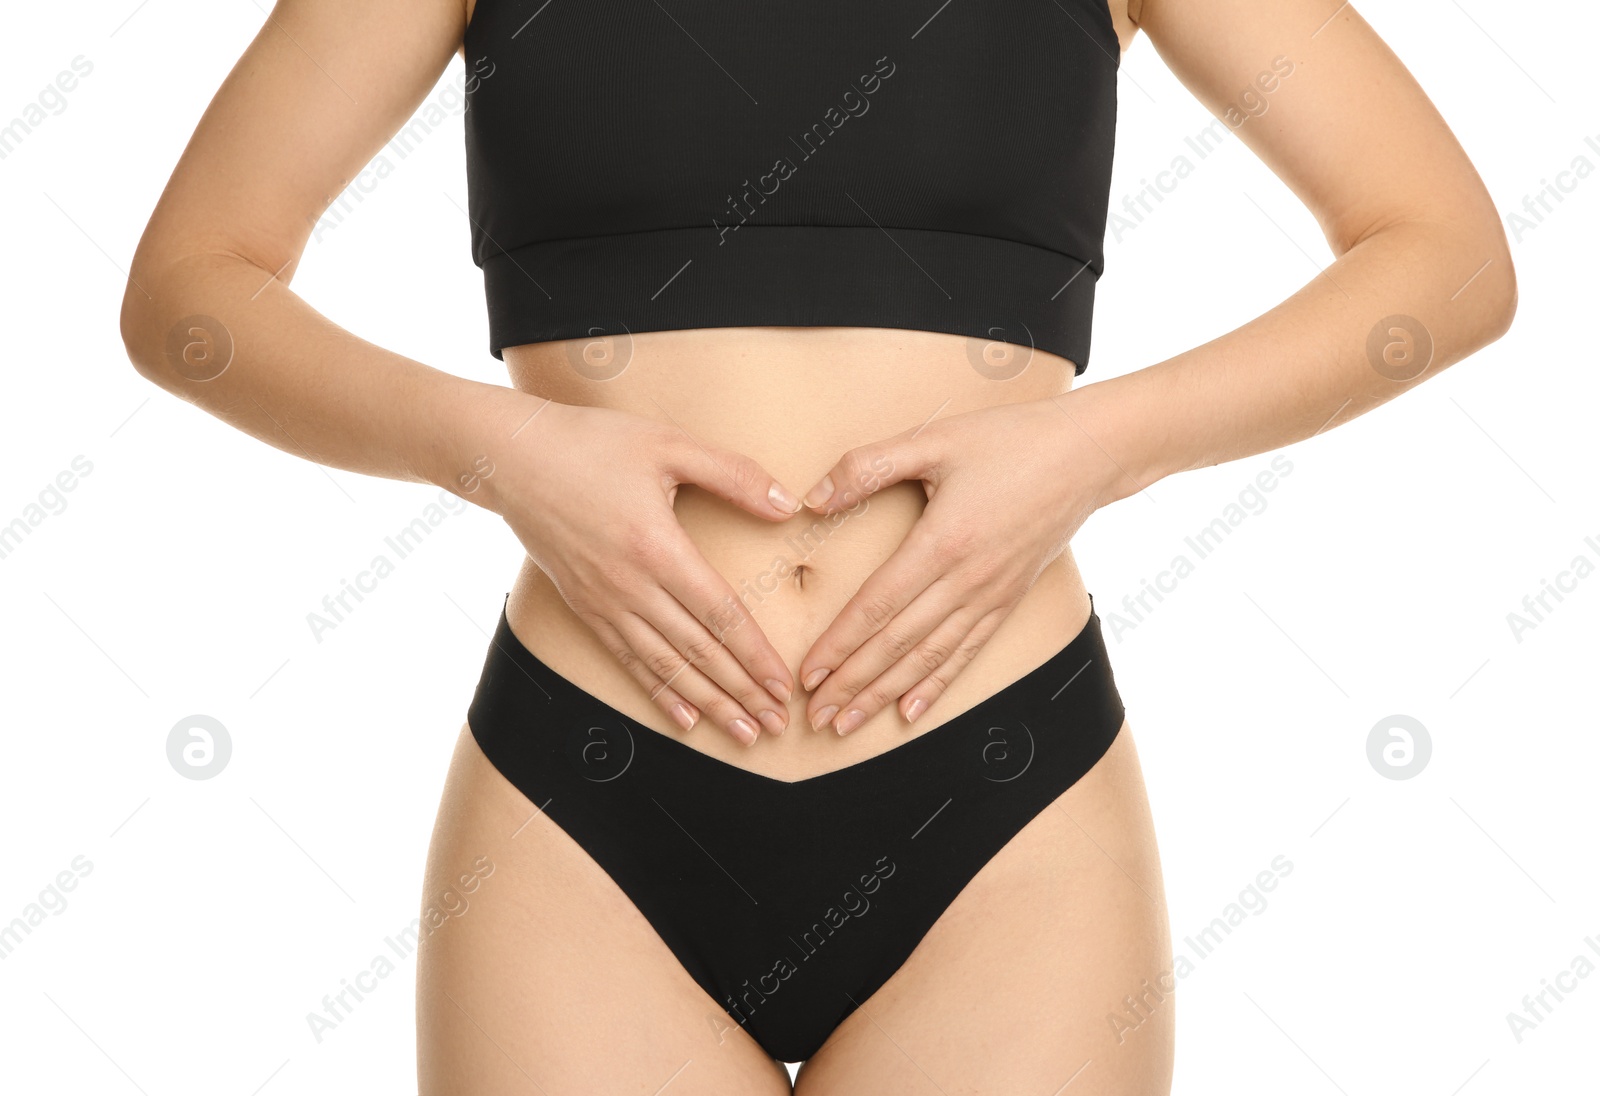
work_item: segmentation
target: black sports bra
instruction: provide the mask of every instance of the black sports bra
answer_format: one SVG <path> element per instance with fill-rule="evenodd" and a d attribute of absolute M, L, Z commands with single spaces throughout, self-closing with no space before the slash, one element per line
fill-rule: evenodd
<path fill-rule="evenodd" d="M 741 5 L 704 0 L 478 0 L 463 43 L 473 82 L 464 119 L 473 259 L 484 272 L 492 355 L 517 344 L 655 330 L 756 326 L 848 326 L 929 330 L 1035 346 L 1087 367 L 1095 285 L 1102 271 L 1121 53 L 1106 0 L 771 0 Z"/>

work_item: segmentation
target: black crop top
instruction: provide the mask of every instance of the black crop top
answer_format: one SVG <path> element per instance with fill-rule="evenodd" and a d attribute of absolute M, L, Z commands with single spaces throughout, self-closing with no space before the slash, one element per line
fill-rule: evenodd
<path fill-rule="evenodd" d="M 843 326 L 920 329 L 1033 345 L 1087 367 L 1095 285 L 1102 271 L 1121 53 L 1106 0 L 879 0 L 765 0 L 739 5 L 701 0 L 478 0 L 463 45 L 473 80 L 464 121 L 473 259 L 484 272 L 492 354 L 523 343 L 668 329 L 758 326 Z"/>

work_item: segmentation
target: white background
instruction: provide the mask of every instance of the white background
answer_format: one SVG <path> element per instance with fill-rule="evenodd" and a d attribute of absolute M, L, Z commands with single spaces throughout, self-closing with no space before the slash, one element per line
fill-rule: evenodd
<path fill-rule="evenodd" d="M 157 195 L 210 95 L 264 18 L 254 3 L 8 4 L 0 47 L 0 123 L 19 113 L 80 53 L 94 70 L 0 165 L 4 394 L 0 404 L 0 524 L 11 521 L 80 454 L 93 470 L 0 566 L 4 747 L 0 762 L 0 924 L 18 915 L 79 855 L 93 865 L 61 909 L 0 962 L 0 1088 L 20 1093 L 414 1092 L 412 959 L 318 1044 L 305 1019 L 417 915 L 422 864 L 444 770 L 521 550 L 497 517 L 473 508 L 453 517 L 320 644 L 305 618 L 440 492 L 320 468 L 253 440 L 147 383 L 127 363 L 116 326 L 125 268 Z M 1587 579 L 1519 642 L 1506 617 L 1581 554 L 1600 563 L 1600 504 L 1594 488 L 1596 250 L 1600 179 L 1586 178 L 1539 227 L 1514 234 L 1521 309 L 1508 337 L 1379 411 L 1284 451 L 1293 471 L 1175 593 L 1113 643 L 1114 664 L 1147 769 L 1178 950 L 1280 854 L 1294 871 L 1180 986 L 1176 1093 L 1504 1093 L 1593 1091 L 1600 976 L 1589 977 L 1519 1043 L 1506 1019 L 1600 937 L 1596 856 L 1596 666 L 1600 576 Z M 1280 301 L 1332 259 L 1312 217 L 1235 139 L 1201 162 L 1183 144 L 1211 121 L 1141 38 L 1123 64 L 1114 205 L 1186 151 L 1197 167 L 1136 230 L 1108 239 L 1089 382 L 1140 367 L 1220 335 Z M 1505 215 L 1581 156 L 1600 166 L 1593 7 L 1370 0 L 1361 10 L 1418 76 L 1467 149 Z M 460 118 L 455 115 L 308 250 L 294 289 L 362 337 L 457 373 L 503 383 L 503 367 L 488 355 L 480 274 L 469 260 Z M 1170 479 L 1093 517 L 1075 548 L 1103 618 L 1160 571 L 1270 463 L 1268 454 Z M 195 712 L 223 721 L 235 752 L 216 779 L 186 780 L 167 761 L 168 730 Z M 1368 732 L 1397 712 L 1426 725 L 1433 757 L 1414 779 L 1385 779 L 1367 759 Z"/>

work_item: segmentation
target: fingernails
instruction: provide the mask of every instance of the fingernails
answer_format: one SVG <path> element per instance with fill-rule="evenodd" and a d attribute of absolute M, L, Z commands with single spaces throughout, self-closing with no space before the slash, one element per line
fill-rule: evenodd
<path fill-rule="evenodd" d="M 768 495 L 769 501 L 777 508 L 787 513 L 797 513 L 801 508 L 802 504 L 796 497 L 779 483 L 775 480 L 769 488 Z"/>
<path fill-rule="evenodd" d="M 838 707 L 834 705 L 829 705 L 818 711 L 813 719 L 812 724 L 814 730 L 820 730 L 822 726 L 827 725 L 838 711 Z"/>
<path fill-rule="evenodd" d="M 764 709 L 758 716 L 762 724 L 775 735 L 781 735 L 785 727 L 785 722 L 778 712 Z"/>
<path fill-rule="evenodd" d="M 813 507 L 820 506 L 832 496 L 834 489 L 833 481 L 830 474 L 810 490 L 805 497 L 805 505 Z"/>
<path fill-rule="evenodd" d="M 757 733 L 748 721 L 740 718 L 736 718 L 730 722 L 728 729 L 733 735 L 747 746 L 753 745 L 757 737 Z"/>
<path fill-rule="evenodd" d="M 847 735 L 859 727 L 866 718 L 866 713 L 857 709 L 850 709 L 836 722 L 836 731 L 841 736 Z"/>
<path fill-rule="evenodd" d="M 806 691 L 815 691 L 816 689 L 832 670 L 828 668 L 819 668 L 808 675 L 803 684 Z"/>
<path fill-rule="evenodd" d="M 791 699 L 791 691 L 789 687 L 776 679 L 766 679 L 765 686 L 770 693 L 777 699 L 785 703 Z"/>
<path fill-rule="evenodd" d="M 905 712 L 905 717 L 908 722 L 914 722 L 927 708 L 927 702 L 923 699 L 919 697 L 912 700 L 907 706 Z"/>
<path fill-rule="evenodd" d="M 698 714 L 685 704 L 680 702 L 673 705 L 671 712 L 672 718 L 686 731 L 692 730 L 698 719 Z"/>

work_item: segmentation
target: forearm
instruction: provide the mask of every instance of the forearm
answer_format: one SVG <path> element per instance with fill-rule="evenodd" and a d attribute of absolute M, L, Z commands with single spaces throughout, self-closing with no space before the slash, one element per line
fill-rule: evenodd
<path fill-rule="evenodd" d="M 1515 278 L 1499 226 L 1467 232 L 1447 225 L 1410 222 L 1379 230 L 1351 248 L 1286 301 L 1251 322 L 1208 343 L 1151 366 L 1070 392 L 1055 401 L 1107 456 L 1108 487 L 1104 503 L 1126 497 L 1175 472 L 1231 461 L 1300 441 L 1360 415 L 1443 370 L 1504 334 L 1515 308 Z M 1423 337 L 1414 347 L 1386 319 L 1408 316 Z"/>
<path fill-rule="evenodd" d="M 234 426 L 286 452 L 325 465 L 387 478 L 434 483 L 491 509 L 490 492 L 482 490 L 483 451 L 505 422 L 524 409 L 530 398 L 511 389 L 460 378 L 366 342 L 323 317 L 282 282 L 243 258 L 224 254 L 195 255 L 164 266 L 135 262 L 123 310 L 123 334 L 130 358 L 141 375 Z"/>

